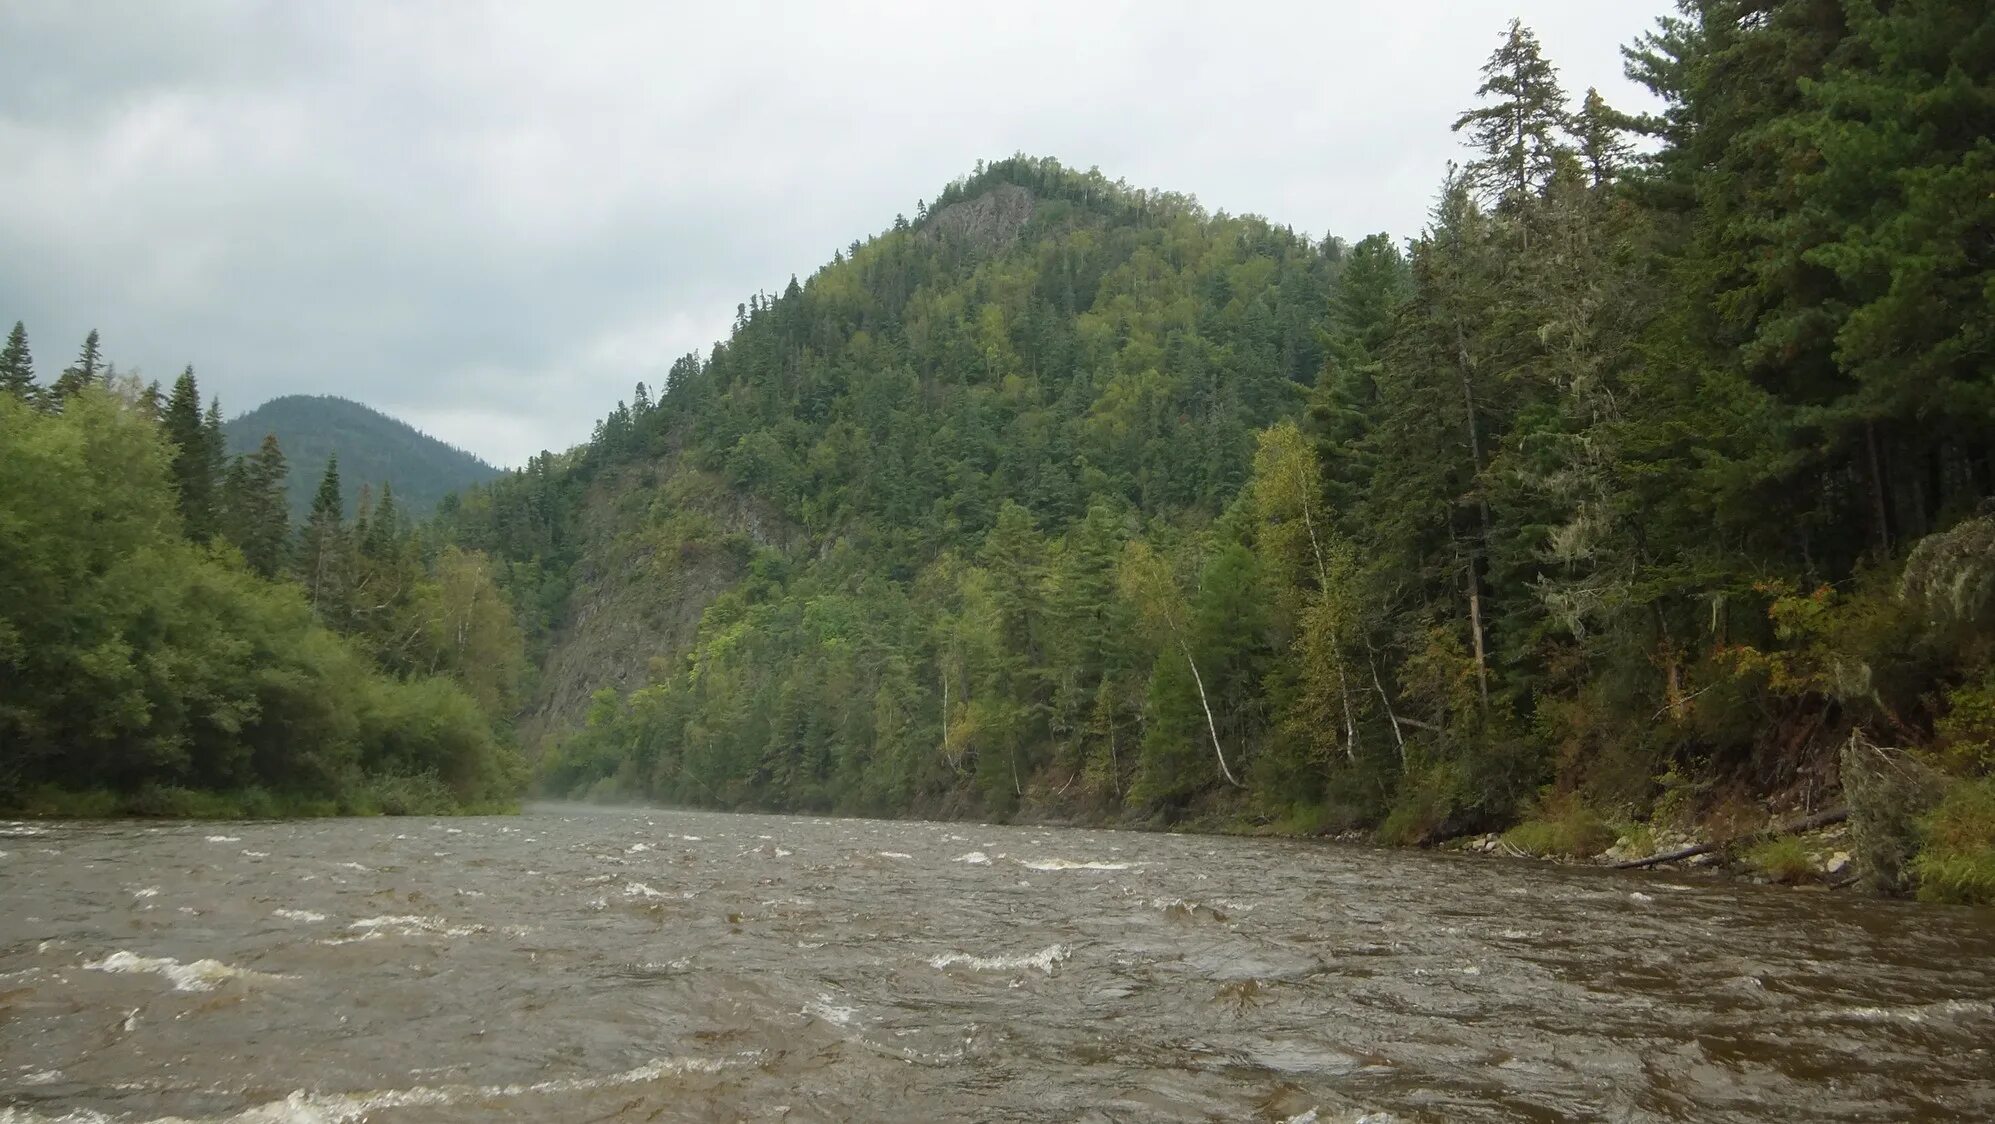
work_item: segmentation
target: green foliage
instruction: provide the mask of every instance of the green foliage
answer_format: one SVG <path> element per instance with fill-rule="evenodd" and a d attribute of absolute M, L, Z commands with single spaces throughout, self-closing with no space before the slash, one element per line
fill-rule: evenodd
<path fill-rule="evenodd" d="M 1761 874 L 1776 882 L 1793 883 L 1812 880 L 1816 873 L 1814 858 L 1803 840 L 1795 836 L 1775 836 L 1759 843 L 1747 850 L 1744 856 L 1746 863 Z"/>
<path fill-rule="evenodd" d="M 1588 857 L 1599 854 L 1615 842 L 1616 834 L 1600 814 L 1572 796 L 1547 793 L 1543 796 L 1524 820 L 1503 834 L 1504 841 L 1529 854 L 1544 856 Z"/>
<path fill-rule="evenodd" d="M 325 806 L 440 809 L 505 802 L 522 787 L 523 770 L 473 691 L 498 704 L 505 691 L 490 684 L 495 665 L 519 645 L 489 624 L 458 627 L 459 644 L 483 650 L 462 656 L 460 678 L 416 673 L 447 669 L 445 660 L 405 677 L 383 671 L 363 641 L 329 632 L 296 586 L 255 573 L 232 547 L 193 542 L 188 496 L 213 495 L 218 464 L 212 457 L 191 458 L 181 439 L 209 449 L 212 428 L 200 421 L 176 435 L 173 412 L 160 424 L 120 395 L 95 384 L 67 392 L 60 413 L 38 413 L 12 396 L 0 396 L 0 677 L 0 804 L 104 810 L 96 791 L 111 790 L 114 810 L 143 815 L 275 815 Z M 394 781 L 392 800 L 365 795 L 386 778 L 420 777 L 421 784 Z M 189 488 L 190 474 L 204 471 L 204 486 Z M 190 373 L 179 404 L 193 402 Z M 487 579 L 483 600 L 497 602 Z"/>
<path fill-rule="evenodd" d="M 591 440 L 444 504 L 440 538 L 491 555 L 490 584 L 524 622 L 555 744 L 541 760 L 544 788 L 735 807 L 1007 816 L 1040 813 L 1376 827 L 1380 838 L 1413 843 L 1525 821 L 1518 846 L 1588 854 L 1610 841 L 1596 808 L 1630 808 L 1683 824 L 1781 788 L 1824 797 L 1851 736 L 1918 751 L 1961 778 L 1990 768 L 1989 517 L 1987 262 L 1972 234 L 1986 228 L 1990 31 L 1985 5 L 1688 2 L 1629 50 L 1630 72 L 1661 99 L 1658 113 L 1631 120 L 1592 92 L 1571 106 L 1530 29 L 1511 23 L 1458 125 L 1474 155 L 1444 182 L 1417 238 L 1314 243 L 1285 228 L 1023 156 L 980 166 L 919 216 L 845 250 L 813 275 L 741 305 L 730 338 L 609 411 Z M 1863 867 L 1896 881 L 1912 858 L 1926 784 L 1861 764 L 1841 780 L 1871 812 Z M 351 592 L 395 569 L 358 529 L 320 614 L 401 660 Z M 644 640 L 604 639 L 625 615 L 645 621 Z"/>
<path fill-rule="evenodd" d="M 1920 900 L 1969 904 L 1995 904 L 1995 776 L 1954 784 L 1936 810 L 1923 822 L 1924 842 L 1914 862 Z"/>

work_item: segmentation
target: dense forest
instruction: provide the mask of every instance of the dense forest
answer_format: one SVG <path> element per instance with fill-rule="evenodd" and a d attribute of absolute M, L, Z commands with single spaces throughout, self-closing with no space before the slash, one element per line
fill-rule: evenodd
<path fill-rule="evenodd" d="M 502 803 L 524 779 L 509 745 L 514 721 L 548 794 L 709 806 L 1341 832 L 1412 844 L 1507 828 L 1525 850 L 1587 854 L 1646 824 L 1747 825 L 1847 801 L 1864 872 L 1882 889 L 1995 901 L 1995 65 L 1995 8 L 1937 0 L 1686 0 L 1623 53 L 1657 108 L 1636 114 L 1566 90 L 1527 27 L 1505 29 L 1454 129 L 1465 145 L 1417 237 L 1322 238 L 1024 155 L 988 162 L 805 278 L 741 304 L 730 337 L 614 406 L 586 444 L 444 498 L 420 528 L 388 487 L 345 510 L 334 464 L 294 529 L 279 441 L 232 458 L 188 371 L 170 393 L 115 376 L 90 341 L 75 364 L 42 386 L 17 325 L 0 365 L 0 799 L 27 807 L 98 789 L 119 806 L 171 810 L 210 790 L 360 809 Z"/>
<path fill-rule="evenodd" d="M 273 436 L 248 455 L 226 456 L 219 402 L 203 403 L 191 367 L 167 390 L 116 374 L 92 332 L 76 361 L 45 386 L 37 379 L 24 325 L 16 323 L 0 356 L 0 805 L 38 814 L 252 815 L 443 811 L 510 806 L 527 777 L 508 730 L 525 664 L 520 634 L 482 558 L 415 532 L 386 484 L 376 500 L 363 487 L 356 519 L 343 516 L 338 463 L 327 463 L 308 516 L 294 531 L 285 499 L 288 460 Z"/>
<path fill-rule="evenodd" d="M 328 395 L 289 395 L 276 398 L 223 423 L 224 444 L 232 455 L 252 455 L 266 437 L 274 437 L 295 464 L 318 466 L 336 457 L 346 478 L 392 489 L 400 511 L 412 520 L 427 520 L 442 497 L 497 477 L 500 471 L 476 457 L 360 403 Z M 316 479 L 308 473 L 291 476 L 285 492 L 293 521 L 306 520 L 316 493 Z M 345 496 L 346 515 L 352 516 L 357 495 Z"/>
<path fill-rule="evenodd" d="M 1455 127 L 1466 147 L 1417 238 L 1312 241 L 1287 228 L 1024 156 L 989 163 L 808 277 L 743 304 L 730 338 L 614 408 L 589 442 L 445 504 L 440 533 L 494 556 L 544 674 L 529 715 L 548 791 L 726 807 L 1359 829 L 1412 843 L 1529 821 L 1539 850 L 1591 851 L 1608 822 L 1766 815 L 1767 801 L 1819 808 L 1869 768 L 1885 825 L 1865 845 L 1874 879 L 1948 898 L 1995 894 L 1995 533 L 1990 301 L 1995 277 L 1995 17 L 1984 3 L 1689 0 L 1625 51 L 1628 71 L 1661 105 L 1638 116 L 1566 91 L 1528 28 L 1510 26 Z"/>

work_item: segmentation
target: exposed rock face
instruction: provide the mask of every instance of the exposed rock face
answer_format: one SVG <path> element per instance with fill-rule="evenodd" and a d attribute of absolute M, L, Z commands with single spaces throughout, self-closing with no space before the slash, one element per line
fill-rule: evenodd
<path fill-rule="evenodd" d="M 976 198 L 956 203 L 931 214 L 922 228 L 922 236 L 952 242 L 962 242 L 982 250 L 1000 250 L 1010 245 L 1033 215 L 1035 202 L 1031 191 L 1016 185 L 1002 184 Z"/>
<path fill-rule="evenodd" d="M 773 510 L 710 477 L 681 468 L 669 458 L 657 464 L 628 467 L 595 485 L 584 505 L 581 524 L 588 544 L 573 571 L 575 583 L 565 620 L 551 640 L 534 696 L 519 723 L 520 743 L 532 759 L 582 724 L 594 693 L 607 687 L 625 693 L 654 679 L 654 668 L 671 669 L 692 649 L 705 608 L 744 576 L 749 544 L 788 552 L 798 548 L 797 532 Z"/>

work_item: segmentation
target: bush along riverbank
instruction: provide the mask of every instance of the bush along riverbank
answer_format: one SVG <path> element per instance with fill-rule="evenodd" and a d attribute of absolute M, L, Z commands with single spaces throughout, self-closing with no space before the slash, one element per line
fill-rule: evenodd
<path fill-rule="evenodd" d="M 1923 755 L 1879 747 L 1853 733 L 1840 754 L 1841 798 L 1822 810 L 1802 811 L 1737 800 L 1715 804 L 1700 814 L 1640 821 L 1613 818 L 1577 801 L 1547 796 L 1529 817 L 1507 830 L 1455 838 L 1440 846 L 1450 851 L 1563 861 L 1627 869 L 1700 870 L 1786 885 L 1861 889 L 1888 895 L 1914 895 L 1922 901 L 1952 904 L 1995 904 L 1995 778 L 1952 779 Z"/>
<path fill-rule="evenodd" d="M 75 367 L 44 389 L 25 370 L 24 332 L 16 327 L 7 362 L 23 376 L 0 388 L 0 813 L 52 816 L 148 815 L 204 818 L 491 810 L 513 805 L 528 774 L 508 727 L 523 662 L 520 633 L 479 556 L 433 542 L 399 515 L 387 491 L 348 521 L 336 468 L 328 465 L 310 521 L 294 534 L 283 504 L 284 460 L 273 441 L 253 456 L 224 460 L 218 403 L 203 412 L 191 368 L 167 396 L 109 371 L 93 333 Z"/>

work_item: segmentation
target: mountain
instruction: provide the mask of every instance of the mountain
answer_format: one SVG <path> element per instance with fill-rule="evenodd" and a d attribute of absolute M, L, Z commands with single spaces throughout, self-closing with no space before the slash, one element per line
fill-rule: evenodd
<path fill-rule="evenodd" d="M 426 519 L 444 496 L 500 476 L 500 471 L 469 453 L 446 444 L 365 405 L 335 396 L 293 395 L 276 398 L 224 424 L 224 437 L 230 455 L 253 453 L 267 434 L 276 436 L 290 469 L 285 492 L 294 523 L 302 522 L 329 457 L 337 455 L 350 515 L 362 483 L 378 491 L 383 482 L 391 484 L 397 503 L 411 518 Z"/>
<path fill-rule="evenodd" d="M 1585 856 L 1705 817 L 1729 837 L 1848 796 L 1873 880 L 1950 899 L 1995 898 L 1995 489 L 1986 301 L 1995 263 L 1960 251 L 1991 218 L 1988 146 L 1932 88 L 1984 98 L 1985 17 L 1975 6 L 1901 5 L 1861 21 L 1821 20 L 1820 5 L 1778 0 L 1751 22 L 1693 5 L 1629 50 L 1630 69 L 1665 106 L 1630 120 L 1593 95 L 1567 99 L 1528 28 L 1512 23 L 1460 125 L 1472 158 L 1448 174 L 1418 238 L 1313 241 L 1277 224 L 1022 156 L 982 167 L 811 274 L 740 305 L 730 337 L 609 410 L 589 443 L 446 502 L 438 533 L 494 556 L 541 666 L 523 731 L 549 792 L 745 808 L 1352 830 L 1407 844 L 1508 828 L 1518 849 Z"/>

